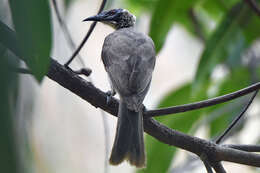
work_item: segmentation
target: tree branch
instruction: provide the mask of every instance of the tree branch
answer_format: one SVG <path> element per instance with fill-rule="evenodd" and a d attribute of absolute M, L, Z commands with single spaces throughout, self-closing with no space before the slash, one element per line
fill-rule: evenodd
<path fill-rule="evenodd" d="M 217 159 L 221 161 L 225 161 L 237 163 L 251 166 L 260 167 L 260 155 L 258 154 L 248 152 L 235 149 L 221 146 L 217 146 L 219 147 L 216 147 L 216 159 Z"/>
<path fill-rule="evenodd" d="M 217 163 L 213 165 L 213 167 L 216 173 L 226 173 L 226 172 L 222 164 L 220 163 L 222 162 L 217 162 Z"/>
<path fill-rule="evenodd" d="M 242 145 L 228 144 L 224 144 L 226 145 L 222 145 L 222 146 L 235 149 L 243 151 L 252 152 L 260 152 L 260 145 Z"/>
<path fill-rule="evenodd" d="M 216 144 L 210 141 L 205 140 L 185 134 L 169 128 L 165 126 L 157 121 L 151 118 L 144 118 L 144 128 L 145 132 L 162 142 L 166 144 L 172 145 L 191 152 L 196 154 L 199 156 L 203 154 L 212 160 L 221 161 L 228 161 L 248 165 L 260 167 L 260 156 L 254 153 L 250 153 L 219 145 Z M 48 72 L 47 76 L 72 92 L 96 107 L 98 107 L 111 114 L 115 116 L 117 115 L 118 107 L 118 102 L 119 101 L 112 97 L 109 106 L 106 102 L 106 93 L 93 86 L 91 83 L 86 81 L 72 71 L 66 68 L 58 63 L 52 58 L 49 72 Z M 260 85 L 255 84 L 250 87 L 246 88 L 247 92 L 252 90 L 253 87 L 256 91 Z M 245 93 L 244 88 L 242 93 Z M 248 88 L 252 88 L 249 91 Z"/>
<path fill-rule="evenodd" d="M 106 97 L 107 97 L 106 93 L 93 86 L 93 84 L 89 82 L 88 82 L 79 76 L 71 70 L 58 63 L 58 62 L 52 59 L 51 58 L 51 62 L 49 71 L 47 75 L 49 78 L 55 81 L 65 88 L 69 90 L 83 99 L 87 101 L 95 107 L 98 107 L 113 115 L 117 115 L 118 104 L 117 100 L 113 98 L 109 104 L 108 106 L 107 103 Z"/>
<path fill-rule="evenodd" d="M 212 168 L 210 164 L 206 158 L 202 158 L 201 156 L 201 159 L 207 171 L 207 173 L 213 173 L 213 172 Z"/>
<path fill-rule="evenodd" d="M 248 94 L 259 89 L 260 89 L 260 82 L 258 82 L 250 86 L 234 92 L 221 96 L 206 100 L 188 104 L 176 106 L 165 108 L 154 110 L 149 110 L 146 112 L 144 114 L 145 117 L 149 117 L 160 116 L 169 114 L 173 114 L 183 112 L 199 109 L 211 106 L 229 101 L 234 99 Z"/>
<path fill-rule="evenodd" d="M 32 75 L 32 73 L 29 69 L 23 68 L 18 68 L 14 69 L 17 73 L 26 74 Z"/>

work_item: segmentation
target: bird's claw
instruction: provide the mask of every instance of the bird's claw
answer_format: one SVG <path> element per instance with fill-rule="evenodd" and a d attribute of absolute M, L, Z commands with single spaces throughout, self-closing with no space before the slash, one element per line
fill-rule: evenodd
<path fill-rule="evenodd" d="M 106 94 L 107 95 L 106 100 L 107 106 L 109 104 L 112 98 L 116 93 L 115 91 L 107 91 Z"/>
<path fill-rule="evenodd" d="M 143 104 L 142 106 L 142 111 L 145 112 L 147 111 L 147 109 Z"/>
<path fill-rule="evenodd" d="M 74 71 L 66 64 L 64 64 L 64 67 L 69 70 Z"/>
<path fill-rule="evenodd" d="M 75 71 L 73 71 L 77 74 L 81 75 L 85 75 L 87 78 L 92 72 L 93 71 L 89 68 L 82 68 L 82 69 Z"/>

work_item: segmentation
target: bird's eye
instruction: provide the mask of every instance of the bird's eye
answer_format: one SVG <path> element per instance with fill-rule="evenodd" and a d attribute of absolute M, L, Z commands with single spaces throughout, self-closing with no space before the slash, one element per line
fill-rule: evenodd
<path fill-rule="evenodd" d="M 111 10 L 109 13 L 111 15 L 113 15 L 117 12 L 115 10 Z"/>

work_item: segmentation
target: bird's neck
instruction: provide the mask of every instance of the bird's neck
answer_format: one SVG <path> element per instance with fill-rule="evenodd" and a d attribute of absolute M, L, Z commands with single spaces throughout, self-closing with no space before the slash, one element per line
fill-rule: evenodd
<path fill-rule="evenodd" d="M 123 18 L 119 21 L 117 22 L 116 23 L 115 28 L 118 29 L 133 27 L 135 23 L 135 20 L 132 16 L 126 15 L 121 17 Z"/>
<path fill-rule="evenodd" d="M 133 26 L 116 26 L 115 29 L 118 30 L 126 28 L 130 28 L 129 29 L 133 28 Z"/>

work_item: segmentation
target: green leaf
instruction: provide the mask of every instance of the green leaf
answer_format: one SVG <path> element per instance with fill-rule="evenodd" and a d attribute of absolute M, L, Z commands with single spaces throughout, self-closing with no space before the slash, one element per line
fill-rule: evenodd
<path fill-rule="evenodd" d="M 252 28 L 256 21 L 252 19 L 253 14 L 250 8 L 240 3 L 232 8 L 223 18 L 222 22 L 218 26 L 215 31 L 207 42 L 204 50 L 201 56 L 200 62 L 198 67 L 193 85 L 193 90 L 195 94 L 199 90 L 201 85 L 205 85 L 203 83 L 209 80 L 211 74 L 214 69 L 218 64 L 228 61 L 230 65 L 236 66 L 240 61 L 242 54 L 257 37 L 256 36 L 260 34 L 260 30 L 256 31 L 253 36 L 249 36 L 251 33 L 246 30 L 250 30 L 249 23 Z"/>
<path fill-rule="evenodd" d="M 126 5 L 129 10 L 133 13 L 138 16 L 145 11 L 146 12 L 152 12 L 154 8 L 156 3 L 159 0 L 126 0 Z"/>
<path fill-rule="evenodd" d="M 1 83 L 0 88 L 0 130 L 0 155 L 1 171 L 11 173 L 18 173 L 18 167 L 17 146 L 15 146 L 14 124 L 13 122 L 15 110 L 16 103 L 17 83 L 17 74 L 10 71 L 9 64 L 9 59 L 7 55 L 4 47 L 0 43 L 0 79 Z"/>
<path fill-rule="evenodd" d="M 150 25 L 150 29 L 149 34 L 153 40 L 155 44 L 156 52 L 158 53 L 162 47 L 164 43 L 169 30 L 170 29 L 172 25 L 174 20 L 172 16 L 172 8 L 174 4 L 175 0 L 170 0 L 168 3 L 168 0 L 161 0 L 157 2 L 156 5 L 155 9 L 153 13 Z"/>
<path fill-rule="evenodd" d="M 178 22 L 184 25 L 188 30 L 192 30 L 193 29 L 189 29 L 193 27 L 190 21 L 188 14 L 189 11 L 192 7 L 197 1 L 195 0 L 191 1 L 171 0 L 159 0 L 156 4 L 155 10 L 153 12 L 151 21 L 149 34 L 155 43 L 156 51 L 159 52 L 163 46 L 164 43 L 167 35 L 174 22 Z"/>
<path fill-rule="evenodd" d="M 197 11 L 197 13 L 206 13 L 206 15 L 212 19 L 214 20 L 212 21 L 218 22 L 221 17 L 236 4 L 240 2 L 240 0 L 236 0 L 222 1 L 216 0 L 218 1 L 206 0 L 202 0 L 196 5 Z"/>
<path fill-rule="evenodd" d="M 28 66 L 31 70 L 35 77 L 36 77 L 40 82 L 48 70 L 50 58 L 51 45 L 52 45 L 51 37 L 50 14 L 49 6 L 48 1 L 44 0 L 25 0 L 21 1 L 13 0 L 9 0 L 9 2 L 12 14 L 13 21 L 17 35 L 18 40 L 21 51 L 24 58 Z"/>
<path fill-rule="evenodd" d="M 7 50 L 1 43 L 0 45 L 0 56 L 2 57 L 5 53 Z M 1 26 L 0 28 L 0 37 L 1 35 Z"/>
<path fill-rule="evenodd" d="M 241 9 L 241 5 L 239 5 L 235 7 L 223 18 L 223 20 L 216 29 L 216 30 L 212 35 L 208 41 L 207 40 L 206 46 L 201 56 L 200 62 L 198 67 L 197 70 L 195 78 L 194 83 L 195 92 L 197 92 L 204 81 L 210 77 L 210 74 L 216 65 L 217 64 L 221 62 L 221 58 L 223 60 L 224 57 L 219 57 L 217 56 L 219 52 L 223 52 L 219 49 L 223 48 L 223 47 L 221 43 L 226 41 L 224 38 L 234 22 L 236 18 L 239 14 Z"/>
<path fill-rule="evenodd" d="M 199 25 L 200 23 L 200 28 L 203 32 L 205 39 L 207 40 L 211 34 L 213 30 L 214 29 L 213 24 L 218 24 L 223 16 L 231 8 L 227 8 L 226 4 L 224 4 L 226 1 L 225 2 L 221 1 L 203 0 L 196 4 L 196 6 L 194 8 L 194 12 L 197 18 Z"/>
<path fill-rule="evenodd" d="M 170 166 L 176 152 L 176 148 L 162 143 L 151 137 L 147 135 L 145 140 L 146 144 L 147 156 L 147 165 L 145 169 L 137 171 L 140 173 L 150 173 L 167 172 Z M 202 114 L 202 110 L 198 110 L 194 111 L 173 115 L 165 116 L 155 118 L 165 125 L 171 128 L 187 133 L 190 131 L 193 124 L 195 122 L 200 118 Z M 191 91 L 191 84 L 186 84 L 178 89 L 173 91 L 163 99 L 159 105 L 159 107 L 166 107 L 176 105 L 184 104 L 189 102 L 194 99 L 190 97 Z M 201 97 L 195 99 L 200 100 L 206 96 L 201 92 Z"/>
<path fill-rule="evenodd" d="M 18 44 L 18 40 L 17 40 L 15 32 L 12 30 L 6 25 L 0 21 L 0 39 L 1 37 L 0 41 L 4 46 L 10 50 L 17 56 L 21 58 L 22 58 L 22 54 Z"/>
<path fill-rule="evenodd" d="M 227 10 L 224 4 L 220 1 L 205 0 L 203 1 L 199 4 L 199 8 L 201 11 L 201 9 L 207 13 L 207 15 L 216 20 L 218 20 Z"/>
<path fill-rule="evenodd" d="M 247 43 L 249 44 L 253 42 L 260 37 L 260 32 L 259 27 L 260 29 L 260 23 L 259 16 L 255 15 L 256 14 L 252 11 L 248 12 L 251 13 L 255 14 L 254 15 L 250 16 L 247 21 L 246 18 L 243 24 L 244 29 L 243 30 L 243 34 L 245 35 Z"/>

